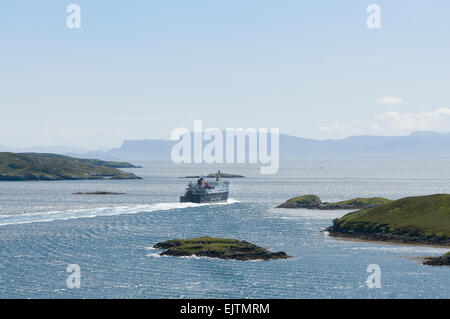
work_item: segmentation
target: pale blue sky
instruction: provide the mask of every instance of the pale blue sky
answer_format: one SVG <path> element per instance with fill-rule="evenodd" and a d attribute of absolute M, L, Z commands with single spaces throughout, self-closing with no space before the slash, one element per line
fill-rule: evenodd
<path fill-rule="evenodd" d="M 0 7 L 0 104 L 2 117 L 0 129 L 0 145 L 18 146 L 43 145 L 68 145 L 91 148 L 118 146 L 125 139 L 161 138 L 169 140 L 171 131 L 177 127 L 192 128 L 194 119 L 203 119 L 205 127 L 277 127 L 282 133 L 321 139 L 363 134 L 384 135 L 404 135 L 416 130 L 450 131 L 450 1 L 363 1 L 237 0 L 106 1 L 16 0 L 2 3 Z M 66 28 L 66 6 L 72 3 L 81 5 L 81 30 Z M 366 8 L 371 2 L 381 5 L 381 29 L 368 29 Z"/>

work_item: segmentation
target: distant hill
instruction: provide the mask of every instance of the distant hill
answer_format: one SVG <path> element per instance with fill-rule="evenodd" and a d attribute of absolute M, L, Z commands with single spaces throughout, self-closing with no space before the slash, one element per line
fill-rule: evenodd
<path fill-rule="evenodd" d="M 118 168 L 135 167 L 132 164 L 124 162 L 107 162 L 99 160 L 87 159 L 79 159 L 55 154 L 39 153 L 9 153 L 5 152 L 0 154 L 0 181 L 14 181 L 37 180 L 67 180 L 90 179 L 101 179 L 105 178 L 120 179 L 139 179 L 136 175 L 119 170 Z"/>
<path fill-rule="evenodd" d="M 169 161 L 172 147 L 177 143 L 169 140 L 158 140 L 146 139 L 144 140 L 125 140 L 121 146 L 107 151 L 94 151 L 82 154 L 70 153 L 66 154 L 74 157 L 97 158 L 104 160 L 116 160 L 139 161 L 143 161 L 147 160 L 154 161 Z"/>
<path fill-rule="evenodd" d="M 280 160 L 299 160 L 303 159 L 314 160 L 359 159 L 427 159 L 450 158 L 450 133 L 443 134 L 434 132 L 416 132 L 408 136 L 352 136 L 345 139 L 335 140 L 315 140 L 280 134 Z M 105 151 L 90 152 L 82 154 L 67 154 L 76 157 L 98 158 L 105 160 L 152 161 L 169 161 L 172 147 L 176 142 L 168 140 L 158 140 L 147 139 L 143 140 L 126 140 L 120 147 Z"/>

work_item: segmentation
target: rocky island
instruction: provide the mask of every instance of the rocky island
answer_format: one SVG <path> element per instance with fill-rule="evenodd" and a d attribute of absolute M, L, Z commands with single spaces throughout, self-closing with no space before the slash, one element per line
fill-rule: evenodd
<path fill-rule="evenodd" d="M 244 178 L 245 176 L 237 174 L 222 173 L 220 170 L 218 174 L 220 178 Z M 208 178 L 215 178 L 217 174 L 218 173 L 212 173 L 207 175 Z"/>
<path fill-rule="evenodd" d="M 245 178 L 245 176 L 236 174 L 223 173 L 219 171 L 219 177 L 222 178 Z M 216 178 L 217 173 L 211 173 L 206 176 L 206 178 Z M 186 176 L 180 178 L 189 178 L 193 179 L 195 178 L 199 178 L 202 176 Z"/>
<path fill-rule="evenodd" d="M 98 191 L 94 191 L 96 192 L 79 192 L 71 193 L 74 195 L 123 195 L 126 193 L 116 192 Z"/>
<path fill-rule="evenodd" d="M 423 263 L 424 265 L 437 266 L 450 266 L 450 252 L 448 252 L 442 256 L 434 257 L 426 257 L 423 259 Z"/>
<path fill-rule="evenodd" d="M 336 202 L 332 203 L 326 202 L 322 202 L 320 198 L 316 195 L 304 195 L 296 197 L 290 199 L 284 203 L 275 208 L 302 208 L 324 210 L 352 209 L 360 209 L 371 208 L 375 207 L 391 202 L 391 200 L 384 198 L 380 197 L 362 198 L 356 198 L 344 201 Z"/>
<path fill-rule="evenodd" d="M 0 154 L 0 181 L 18 181 L 41 180 L 49 181 L 62 180 L 69 180 L 108 179 L 139 179 L 141 178 L 132 173 L 125 172 L 117 168 L 133 167 L 137 167 L 129 163 L 123 162 L 104 161 L 93 159 L 80 159 L 56 154 L 38 153 L 16 153 L 4 152 Z"/>
<path fill-rule="evenodd" d="M 290 257 L 284 252 L 271 252 L 266 249 L 245 241 L 240 241 L 236 239 L 230 239 L 207 237 L 198 237 L 200 238 L 184 239 L 176 239 L 158 243 L 152 248 L 164 250 L 159 254 L 162 256 L 174 256 L 178 257 L 187 256 L 193 256 L 225 259 L 244 260 L 242 261 L 253 260 L 262 260 L 285 259 Z"/>
<path fill-rule="evenodd" d="M 435 194 L 437 195 L 417 196 L 404 198 L 373 208 L 364 209 L 349 213 L 342 217 L 334 220 L 332 226 L 326 229 L 332 236 L 347 238 L 415 244 L 428 244 L 435 245 L 450 246 L 450 194 Z"/>

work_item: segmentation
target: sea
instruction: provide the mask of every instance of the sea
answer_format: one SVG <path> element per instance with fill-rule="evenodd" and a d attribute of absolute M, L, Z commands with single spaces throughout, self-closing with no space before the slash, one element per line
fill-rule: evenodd
<path fill-rule="evenodd" d="M 273 207 L 296 195 L 316 194 L 324 201 L 336 201 L 359 197 L 379 196 L 394 199 L 409 196 L 450 192 L 450 160 L 369 161 L 312 161 L 282 162 L 278 174 L 261 175 L 258 165 L 243 164 L 209 165 L 179 165 L 161 162 L 137 162 L 142 168 L 125 169 L 144 178 L 135 180 L 53 181 L 0 182 L 0 298 L 450 298 L 450 267 L 423 266 L 420 261 L 421 257 L 442 255 L 450 249 L 442 247 L 403 245 L 344 240 L 331 237 L 323 230 L 349 211 L 320 211 L 300 209 L 278 209 Z M 241 261 L 188 257 L 161 257 L 153 244 L 175 238 L 190 238 L 200 236 L 224 237 L 245 240 L 273 251 L 284 251 L 293 258 L 265 261 Z M 230 180 L 230 198 L 227 203 L 213 204 L 178 203 L 189 179 L 179 177 L 212 173 L 218 169 L 226 173 L 243 174 L 246 178 Z M 124 192 L 124 195 L 75 195 L 71 193 L 92 191 Z M 374 274 L 374 264 L 378 271 L 379 286 L 370 285 Z M 78 284 L 73 285 L 73 265 L 77 268 Z"/>

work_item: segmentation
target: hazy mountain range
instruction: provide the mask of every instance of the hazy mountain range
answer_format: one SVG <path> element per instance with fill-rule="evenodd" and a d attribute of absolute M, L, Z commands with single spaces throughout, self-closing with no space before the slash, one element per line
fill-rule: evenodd
<path fill-rule="evenodd" d="M 450 158 L 450 133 L 416 132 L 408 136 L 353 136 L 339 140 L 315 140 L 280 134 L 280 160 L 309 159 L 393 159 Z M 71 154 L 71 155 L 108 160 L 132 160 L 136 161 L 147 160 L 170 160 L 171 149 L 176 142 L 168 140 L 147 140 L 126 140 L 120 147 L 105 151 L 88 152 L 84 154 Z"/>
<path fill-rule="evenodd" d="M 450 133 L 440 133 L 424 131 L 413 133 L 407 136 L 353 136 L 338 140 L 319 140 L 303 138 L 288 135 L 280 134 L 280 160 L 292 160 L 307 159 L 311 160 L 356 159 L 411 159 L 450 158 Z M 125 140 L 120 147 L 104 151 L 79 152 L 63 150 L 62 146 L 58 152 L 75 157 L 92 158 L 107 160 L 150 161 L 166 161 L 170 160 L 171 149 L 176 142 L 168 140 L 160 140 L 147 139 L 143 140 Z M 20 151 L 47 151 L 52 148 L 25 148 Z M 5 147 L 0 147 L 0 151 L 12 151 Z M 204 146 L 208 143 L 204 141 Z"/>

